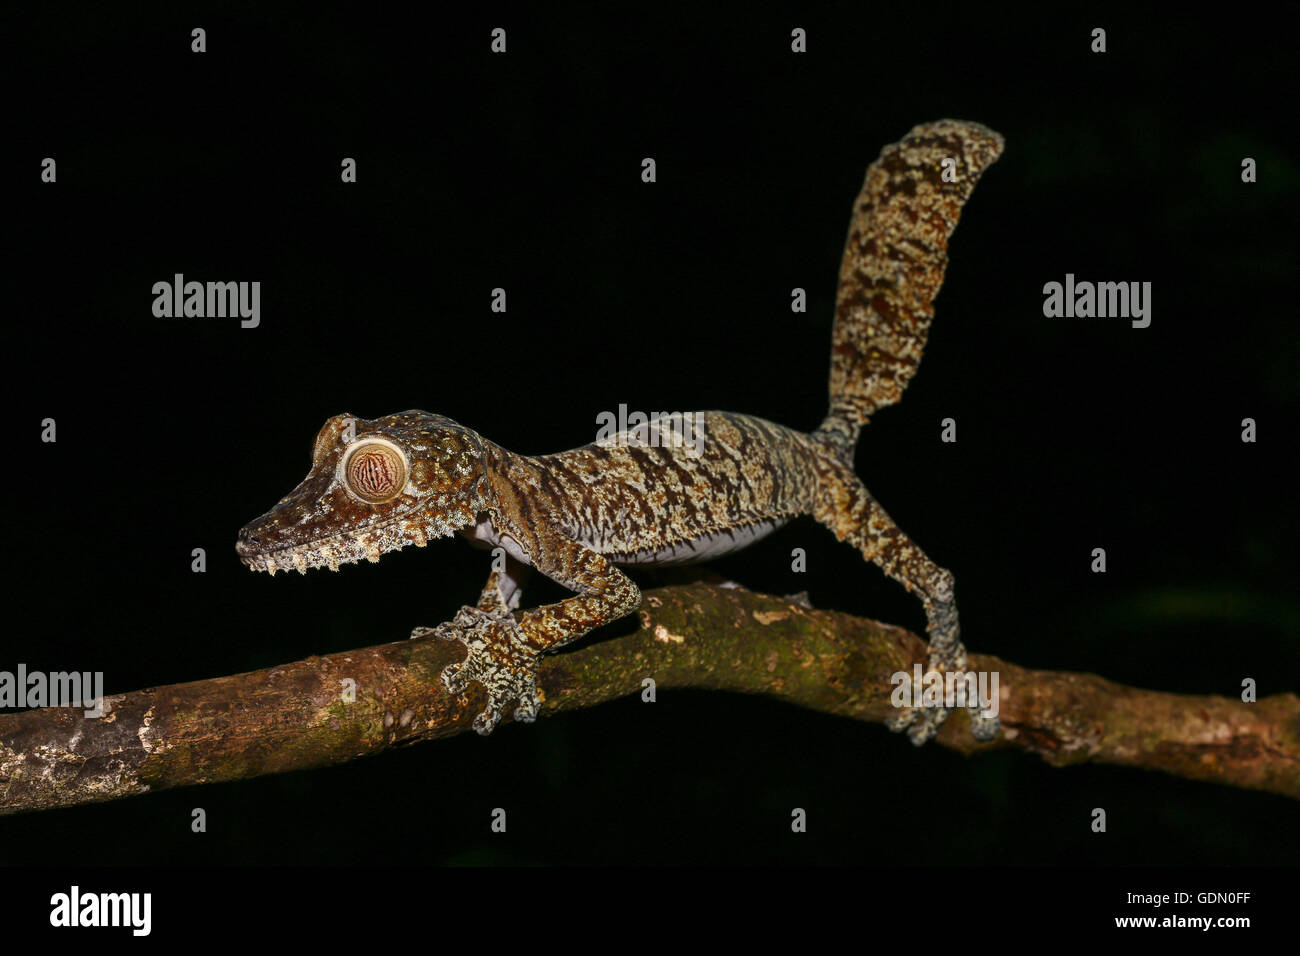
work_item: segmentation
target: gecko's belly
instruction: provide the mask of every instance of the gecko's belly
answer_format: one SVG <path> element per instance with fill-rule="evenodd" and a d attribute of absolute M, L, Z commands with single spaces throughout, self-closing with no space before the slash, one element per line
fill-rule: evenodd
<path fill-rule="evenodd" d="M 586 545 L 609 558 L 615 564 L 623 566 L 665 566 L 684 565 L 711 560 L 742 549 L 767 536 L 787 523 L 787 518 L 763 521 L 731 530 L 707 534 L 673 545 L 627 553 L 612 552 L 592 544 Z"/>

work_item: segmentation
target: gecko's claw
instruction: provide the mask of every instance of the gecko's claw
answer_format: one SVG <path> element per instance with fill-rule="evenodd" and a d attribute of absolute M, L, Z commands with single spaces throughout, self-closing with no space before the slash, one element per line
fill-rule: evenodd
<path fill-rule="evenodd" d="M 441 674 L 442 682 L 450 693 L 459 695 L 474 681 L 483 684 L 488 694 L 487 706 L 474 720 L 472 728 L 481 735 L 490 734 L 502 718 L 510 701 L 519 701 L 512 716 L 519 722 L 533 722 L 542 703 L 537 684 L 538 652 L 527 644 L 522 629 L 503 604 L 491 610 L 467 606 L 461 608 L 452 621 L 433 628 L 415 628 L 412 637 L 431 634 L 445 640 L 460 641 L 469 651 L 464 661 L 448 665 Z"/>
<path fill-rule="evenodd" d="M 997 716 L 985 716 L 978 707 L 971 707 L 969 713 L 971 734 L 977 740 L 982 742 L 994 739 L 1001 729 L 1000 721 Z"/>

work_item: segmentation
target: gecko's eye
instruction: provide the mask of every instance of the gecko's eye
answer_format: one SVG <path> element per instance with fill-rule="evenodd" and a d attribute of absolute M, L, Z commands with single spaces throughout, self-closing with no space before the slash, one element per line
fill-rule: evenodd
<path fill-rule="evenodd" d="M 396 445 L 381 439 L 361 439 L 349 449 L 340 463 L 340 476 L 345 487 L 354 497 L 371 504 L 378 504 L 389 500 L 400 494 L 406 486 L 408 473 L 405 455 Z"/>

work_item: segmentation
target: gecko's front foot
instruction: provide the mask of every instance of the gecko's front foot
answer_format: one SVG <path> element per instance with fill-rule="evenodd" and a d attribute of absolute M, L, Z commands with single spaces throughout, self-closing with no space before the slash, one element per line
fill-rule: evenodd
<path fill-rule="evenodd" d="M 487 708 L 474 719 L 473 728 L 481 735 L 489 734 L 501 720 L 506 706 L 512 701 L 519 701 L 513 715 L 516 721 L 529 722 L 535 720 L 540 706 L 537 679 L 539 653 L 528 645 L 521 627 L 503 604 L 490 608 L 463 606 L 452 621 L 433 628 L 415 628 L 411 638 L 433 634 L 443 639 L 459 641 L 468 648 L 468 656 L 461 662 L 449 665 L 441 673 L 443 683 L 451 694 L 461 694 L 474 680 L 484 685 L 488 694 Z"/>

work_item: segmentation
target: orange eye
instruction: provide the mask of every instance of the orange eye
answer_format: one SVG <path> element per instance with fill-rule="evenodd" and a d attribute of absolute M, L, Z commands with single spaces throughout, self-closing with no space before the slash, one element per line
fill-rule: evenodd
<path fill-rule="evenodd" d="M 407 469 L 405 457 L 397 447 L 387 442 L 373 439 L 360 441 L 350 450 L 342 464 L 342 477 L 347 488 L 355 497 L 372 504 L 382 503 L 397 496 L 405 487 L 407 480 Z"/>

